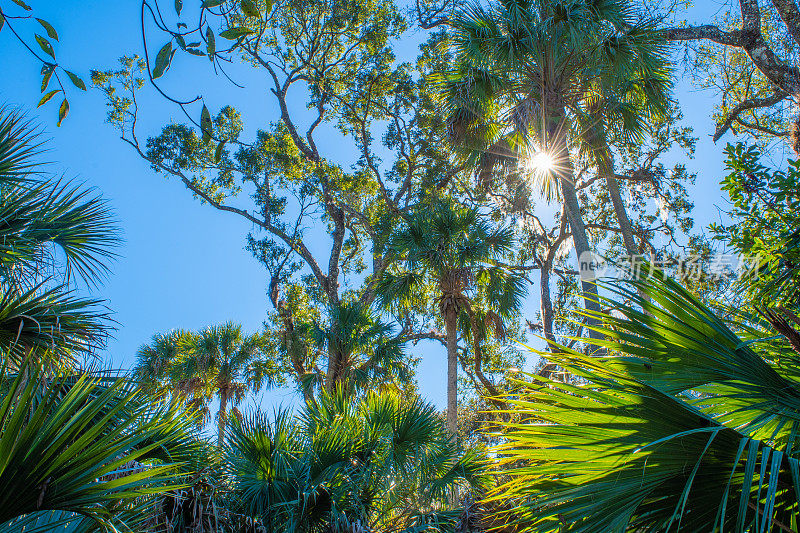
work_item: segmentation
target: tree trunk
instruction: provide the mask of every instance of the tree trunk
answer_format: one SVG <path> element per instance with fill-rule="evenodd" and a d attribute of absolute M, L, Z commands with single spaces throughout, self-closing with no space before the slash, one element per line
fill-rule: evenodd
<path fill-rule="evenodd" d="M 580 263 L 588 261 L 591 256 L 591 252 L 584 222 L 581 215 L 577 194 L 574 185 L 574 177 L 571 162 L 566 162 L 563 173 L 560 180 L 564 204 L 570 227 L 579 268 L 582 273 L 586 268 Z M 584 278 L 581 274 L 581 285 L 585 310 L 592 313 L 598 313 L 600 309 L 598 298 L 597 286 L 593 280 Z M 590 328 L 598 324 L 598 320 L 593 317 L 586 317 L 586 322 L 589 327 L 589 337 L 595 339 L 601 338 L 601 334 Z"/>
<path fill-rule="evenodd" d="M 639 249 L 635 241 L 632 226 L 626 210 L 625 205 L 620 192 L 618 180 L 616 179 L 614 169 L 613 156 L 606 146 L 603 154 L 596 153 L 596 164 L 599 173 L 605 177 L 607 188 L 620 229 L 623 241 L 626 251 L 629 256 L 634 256 L 639 254 Z"/>
<path fill-rule="evenodd" d="M 564 207 L 570 228 L 579 268 L 583 273 L 582 261 L 588 261 L 590 257 L 590 249 L 585 225 L 580 210 L 575 184 L 574 171 L 566 138 L 563 128 L 566 120 L 565 110 L 558 94 L 554 93 L 550 97 L 551 112 L 547 119 L 547 147 L 555 161 L 554 167 L 561 186 Z M 584 279 L 582 274 L 581 285 L 584 302 L 584 308 L 589 312 L 595 313 L 600 311 L 597 288 L 593 280 Z M 601 338 L 600 334 L 592 329 L 599 322 L 593 317 L 586 317 L 586 323 L 589 328 L 589 337 L 595 339 Z M 589 346 L 590 351 L 594 351 L 595 347 Z"/>
<path fill-rule="evenodd" d="M 224 441 L 227 416 L 227 407 L 228 397 L 227 390 L 223 389 L 220 393 L 220 405 L 218 413 L 218 445 L 221 449 Z"/>
<path fill-rule="evenodd" d="M 561 244 L 555 243 L 548 252 L 540 270 L 540 303 L 543 335 L 548 345 L 548 350 L 552 353 L 558 352 L 557 341 L 553 332 L 553 313 L 550 289 L 550 280 L 554 251 Z M 557 366 L 547 361 L 538 373 L 542 376 L 549 379 Z"/>
<path fill-rule="evenodd" d="M 457 430 L 457 372 L 458 368 L 457 347 L 457 317 L 455 308 L 448 306 L 445 317 L 447 354 L 447 426 L 454 435 Z"/>

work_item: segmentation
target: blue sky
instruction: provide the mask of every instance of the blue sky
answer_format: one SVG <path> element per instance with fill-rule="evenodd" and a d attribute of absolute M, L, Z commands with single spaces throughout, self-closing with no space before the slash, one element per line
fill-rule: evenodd
<path fill-rule="evenodd" d="M 55 128 L 56 102 L 35 111 L 40 81 L 39 68 L 4 28 L 0 33 L 0 70 L 5 74 L 0 85 L 0 103 L 29 109 L 29 116 L 44 126 L 52 141 L 46 159 L 55 162 L 50 169 L 69 178 L 77 178 L 98 189 L 113 207 L 125 237 L 109 279 L 95 294 L 106 299 L 120 325 L 105 354 L 114 367 L 127 368 L 133 363 L 135 350 L 155 333 L 175 328 L 194 329 L 229 320 L 237 321 L 250 331 L 259 329 L 270 307 L 266 293 L 267 278 L 264 269 L 244 248 L 244 239 L 252 225 L 236 217 L 213 210 L 192 199 L 180 183 L 159 177 L 123 142 L 105 121 L 105 107 L 100 92 L 70 90 L 71 113 L 60 128 Z M 115 68 L 118 56 L 140 52 L 139 1 L 62 0 L 58 1 L 28 0 L 36 15 L 54 24 L 61 39 L 56 52 L 64 65 L 87 79 L 90 68 Z M 693 193 L 699 229 L 718 217 L 718 208 L 725 208 L 718 185 L 722 175 L 722 151 L 725 139 L 715 146 L 711 141 L 713 96 L 696 90 L 679 75 L 676 94 L 688 123 L 699 137 L 697 157 L 686 165 L 699 176 Z M 170 69 L 171 88 L 183 96 L 194 96 L 201 86 L 211 112 L 232 101 L 243 112 L 248 132 L 277 118 L 274 102 L 263 90 L 264 84 L 257 77 L 234 71 L 247 86 L 239 90 L 208 73 L 207 61 L 183 62 Z M 421 344 L 411 351 L 421 359 L 418 372 L 421 393 L 442 408 L 445 400 L 445 351 L 434 344 Z M 142 134 L 151 134 L 170 120 L 184 121 L 178 109 L 151 95 L 144 104 L 147 110 L 141 128 Z M 326 154 L 335 153 L 348 166 L 353 156 L 330 130 L 318 143 Z M 260 395 L 265 407 L 292 400 L 291 391 L 273 390 Z M 700 22 L 720 7 L 715 0 L 689 13 Z M 420 36 L 412 35 L 401 45 L 401 53 L 412 59 Z M 535 294 L 528 303 L 531 319 L 539 303 Z M 41 30 L 33 22 L 23 33 Z"/>

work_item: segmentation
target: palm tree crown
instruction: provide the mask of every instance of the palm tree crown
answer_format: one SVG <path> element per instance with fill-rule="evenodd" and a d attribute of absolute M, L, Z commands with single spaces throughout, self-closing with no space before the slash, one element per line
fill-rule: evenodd
<path fill-rule="evenodd" d="M 491 225 L 473 209 L 463 207 L 450 200 L 437 200 L 429 206 L 420 206 L 390 237 L 387 246 L 396 265 L 385 273 L 378 286 L 379 299 L 386 305 L 394 305 L 401 309 L 408 309 L 415 301 L 426 300 L 426 293 L 435 293 L 439 311 L 445 322 L 448 352 L 448 419 L 451 430 L 455 429 L 456 418 L 457 338 L 457 320 L 461 312 L 472 314 L 472 301 L 481 296 L 502 318 L 509 318 L 518 311 L 524 292 L 524 280 L 497 263 L 513 247 L 513 234 L 509 228 Z"/>
<path fill-rule="evenodd" d="M 448 113 L 452 139 L 469 161 L 478 165 L 483 187 L 491 180 L 493 169 L 498 165 L 520 171 L 528 157 L 540 152 L 552 159 L 552 168 L 534 175 L 544 193 L 552 198 L 559 195 L 563 200 L 578 261 L 591 250 L 578 200 L 571 151 L 581 139 L 587 127 L 597 123 L 623 123 L 625 131 L 637 131 L 641 118 L 633 101 L 660 102 L 669 83 L 664 60 L 666 49 L 655 32 L 645 25 L 638 24 L 628 2 L 611 0 L 599 2 L 584 0 L 502 0 L 486 8 L 475 2 L 460 11 L 453 19 L 456 66 L 441 81 L 445 107 Z M 585 308 L 592 311 L 598 311 L 596 286 L 588 280 L 582 280 Z"/>

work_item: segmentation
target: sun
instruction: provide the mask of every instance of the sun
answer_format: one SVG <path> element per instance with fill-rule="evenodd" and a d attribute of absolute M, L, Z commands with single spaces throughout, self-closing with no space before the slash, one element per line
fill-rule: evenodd
<path fill-rule="evenodd" d="M 531 171 L 534 171 L 542 173 L 548 173 L 554 169 L 555 161 L 552 155 L 546 152 L 541 151 L 533 154 L 528 157 L 525 162 L 525 166 Z"/>

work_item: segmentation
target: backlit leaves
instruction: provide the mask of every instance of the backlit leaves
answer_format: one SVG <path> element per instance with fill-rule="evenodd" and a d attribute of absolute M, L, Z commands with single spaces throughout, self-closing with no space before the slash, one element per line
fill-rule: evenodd
<path fill-rule="evenodd" d="M 65 70 L 66 73 L 73 84 L 76 87 L 86 92 L 86 86 L 82 79 L 78 76 L 72 72 Z"/>
<path fill-rule="evenodd" d="M 235 40 L 239 38 L 247 35 L 253 33 L 253 31 L 247 28 L 241 27 L 233 27 L 235 28 L 230 28 L 220 33 L 220 36 L 226 39 L 231 40 Z"/>
<path fill-rule="evenodd" d="M 173 53 L 172 42 L 170 41 L 161 48 L 157 55 L 152 75 L 154 79 L 161 77 L 169 67 Z"/>
<path fill-rule="evenodd" d="M 60 40 L 56 31 L 52 25 L 46 21 L 40 18 L 36 19 L 39 23 L 46 31 L 48 36 L 56 41 Z"/>
<path fill-rule="evenodd" d="M 216 52 L 215 37 L 213 30 L 209 27 L 207 27 L 206 32 L 207 52 L 210 60 L 213 62 L 215 53 Z"/>
<path fill-rule="evenodd" d="M 60 92 L 60 89 L 56 89 L 50 91 L 43 96 L 40 100 L 37 106 L 38 107 L 40 107 L 46 103 L 53 98 L 56 94 Z"/>
<path fill-rule="evenodd" d="M 201 114 L 201 123 L 202 137 L 204 144 L 210 141 L 213 134 L 213 126 L 210 114 L 208 109 L 204 104 Z"/>
<path fill-rule="evenodd" d="M 59 110 L 58 120 L 57 125 L 59 127 L 68 114 L 70 108 L 67 99 L 64 99 L 61 104 Z"/>
<path fill-rule="evenodd" d="M 48 41 L 40 35 L 36 34 L 35 39 L 39 45 L 42 50 L 49 55 L 55 60 L 55 53 L 52 46 L 49 41 Z"/>
<path fill-rule="evenodd" d="M 256 4 L 251 0 L 242 0 L 240 4 L 243 14 L 249 17 L 254 17 L 256 18 L 260 16 L 259 10 Z"/>

